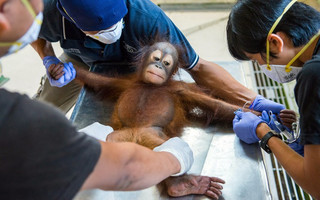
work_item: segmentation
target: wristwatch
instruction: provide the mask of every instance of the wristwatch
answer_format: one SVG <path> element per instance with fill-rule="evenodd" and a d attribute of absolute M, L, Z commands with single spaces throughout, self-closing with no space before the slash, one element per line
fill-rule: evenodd
<path fill-rule="evenodd" d="M 282 138 L 279 134 L 272 130 L 270 131 L 265 135 L 264 136 L 259 142 L 259 146 L 263 149 L 269 154 L 272 152 L 267 144 L 269 139 L 274 136 L 278 137 L 278 138 L 282 139 Z"/>

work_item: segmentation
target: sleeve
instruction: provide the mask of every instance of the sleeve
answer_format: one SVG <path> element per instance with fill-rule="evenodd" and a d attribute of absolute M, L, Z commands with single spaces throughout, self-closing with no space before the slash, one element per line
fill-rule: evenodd
<path fill-rule="evenodd" d="M 39 35 L 39 37 L 46 40 L 50 42 L 56 42 L 60 41 L 63 27 L 62 26 L 62 17 L 58 10 L 56 6 L 57 1 L 55 0 L 44 0 L 44 8 L 43 13 L 44 17 L 43 21 Z"/>
<path fill-rule="evenodd" d="M 0 127 L 1 137 L 0 163 L 7 163 L 0 167 L 0 179 L 3 184 L 0 189 L 0 199 L 12 199 L 12 193 L 20 197 L 14 196 L 18 199 L 29 199 L 25 197 L 32 197 L 36 199 L 71 199 L 80 189 L 84 182 L 93 170 L 100 156 L 100 143 L 93 138 L 82 133 L 78 133 L 62 113 L 50 106 L 31 100 L 26 97 L 21 97 L 14 103 Z"/>
<path fill-rule="evenodd" d="M 320 70 L 318 69 L 320 65 L 320 58 L 318 61 L 314 61 L 306 63 L 303 67 L 302 71 L 298 74 L 297 79 L 295 90 L 295 95 L 298 107 L 299 107 L 300 118 L 301 138 L 301 144 L 320 144 Z"/>

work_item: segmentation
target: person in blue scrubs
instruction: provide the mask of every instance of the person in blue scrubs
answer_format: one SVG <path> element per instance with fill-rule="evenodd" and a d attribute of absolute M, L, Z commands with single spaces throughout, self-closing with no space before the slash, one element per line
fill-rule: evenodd
<path fill-rule="evenodd" d="M 159 7 L 149 0 L 95 0 L 97 1 L 85 0 L 80 1 L 74 0 L 44 0 L 44 22 L 38 40 L 32 45 L 42 58 L 47 69 L 54 70 L 56 74 L 61 76 L 59 80 L 55 80 L 47 73 L 47 79 L 43 86 L 39 91 L 38 98 L 45 101 L 50 102 L 65 112 L 67 112 L 73 105 L 78 96 L 81 86 L 74 81 L 75 73 L 70 63 L 81 67 L 88 68 L 98 66 L 113 68 L 109 65 L 115 66 L 119 63 L 130 63 L 133 59 L 140 47 L 142 42 L 147 42 L 154 39 L 158 36 L 164 36 L 172 43 L 181 45 L 186 51 L 185 60 L 187 64 L 184 68 L 192 75 L 196 83 L 211 90 L 214 95 L 224 100 L 238 105 L 242 107 L 247 101 L 256 102 L 252 108 L 259 111 L 270 109 L 278 114 L 285 106 L 270 101 L 266 99 L 245 87 L 237 81 L 225 70 L 220 66 L 214 63 L 201 59 L 191 46 L 185 37 L 181 32 Z M 59 42 L 63 50 L 63 54 L 58 59 L 55 54 L 51 45 L 52 42 Z M 115 68 L 116 73 L 129 73 L 135 70 L 121 66 Z M 56 70 L 55 65 L 64 65 L 64 70 Z"/>

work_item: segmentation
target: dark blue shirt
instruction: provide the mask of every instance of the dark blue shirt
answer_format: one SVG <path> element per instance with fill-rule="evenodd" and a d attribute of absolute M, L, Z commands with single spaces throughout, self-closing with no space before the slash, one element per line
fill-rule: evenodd
<path fill-rule="evenodd" d="M 320 49 L 320 41 L 319 41 L 313 55 L 312 59 L 306 62 L 297 77 L 297 82 L 295 88 L 295 96 L 297 104 L 299 108 L 300 119 L 301 135 L 301 144 L 320 144 Z"/>
<path fill-rule="evenodd" d="M 166 36 L 170 43 L 182 45 L 186 50 L 185 60 L 187 64 L 186 69 L 191 69 L 197 64 L 199 57 L 193 49 L 185 37 L 181 32 L 159 7 L 154 4 L 149 0 L 126 0 L 128 11 L 127 15 L 123 18 L 124 24 L 121 37 L 116 43 L 106 45 L 97 41 L 87 36 L 70 21 L 62 16 L 59 12 L 56 6 L 57 0 L 44 0 L 45 7 L 44 10 L 44 20 L 39 37 L 51 42 L 59 42 L 65 53 L 71 57 L 85 63 L 91 67 L 92 66 L 100 63 L 119 62 L 131 62 L 133 59 L 142 42 L 154 39 L 158 35 L 166 35 Z"/>

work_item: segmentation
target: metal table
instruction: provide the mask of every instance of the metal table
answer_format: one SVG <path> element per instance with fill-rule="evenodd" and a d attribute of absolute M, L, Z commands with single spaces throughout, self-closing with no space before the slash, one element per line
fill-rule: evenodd
<path fill-rule="evenodd" d="M 194 152 L 195 161 L 189 173 L 199 175 L 213 176 L 221 178 L 227 182 L 224 185 L 223 194 L 220 199 L 233 200 L 257 200 L 272 199 L 261 152 L 257 144 L 252 145 L 248 145 L 240 141 L 233 132 L 232 128 L 226 128 L 209 126 L 211 127 L 205 128 L 185 127 L 182 139 L 188 143 Z M 71 119 L 79 129 L 94 122 L 107 123 L 113 108 L 113 103 L 103 103 L 92 94 L 83 89 L 79 97 Z M 119 192 L 96 190 L 92 190 L 80 192 L 74 199 L 77 200 L 114 200 L 124 199 L 137 200 L 146 199 L 150 200 L 155 199 L 208 199 L 204 196 L 200 195 L 193 195 L 177 198 L 168 197 L 164 192 L 159 191 L 157 187 L 153 186 L 144 190 L 129 192 Z M 242 68 L 241 63 L 235 62 L 220 62 L 219 64 L 232 74 L 241 83 L 245 84 L 245 78 Z M 186 72 L 182 71 L 177 78 L 188 82 L 192 80 Z M 96 67 L 93 71 L 103 72 L 103 68 Z"/>

